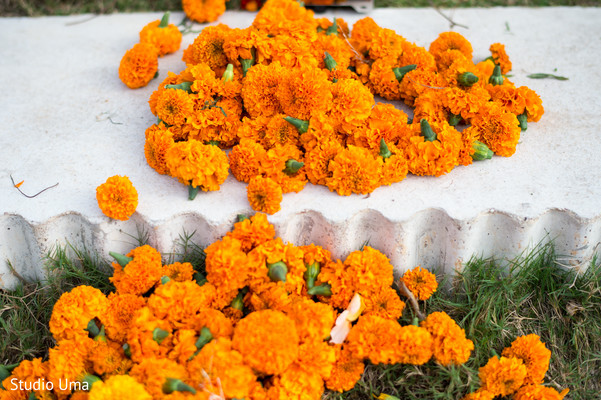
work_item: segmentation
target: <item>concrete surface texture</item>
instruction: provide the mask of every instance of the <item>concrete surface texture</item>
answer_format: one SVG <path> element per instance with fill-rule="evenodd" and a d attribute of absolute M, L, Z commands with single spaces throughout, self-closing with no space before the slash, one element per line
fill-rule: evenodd
<path fill-rule="evenodd" d="M 107 259 L 108 251 L 127 252 L 134 244 L 137 233 L 144 230 L 158 250 L 169 253 L 181 234 L 195 232 L 193 240 L 204 247 L 230 230 L 237 214 L 252 212 L 246 198 L 245 186 L 230 176 L 219 192 L 200 193 L 195 201 L 187 201 L 187 188 L 170 177 L 158 175 L 146 163 L 143 150 L 145 129 L 155 121 L 146 101 L 169 71 L 179 72 L 185 67 L 180 56 L 196 35 L 186 34 L 179 52 L 159 59 L 159 77 L 144 88 L 130 91 L 118 78 L 118 65 L 123 54 L 137 42 L 140 28 L 161 16 L 158 12 L 114 15 L 29 18 L 0 18 L 0 85 L 3 91 L 0 110 L 0 287 L 11 287 L 17 282 L 10 266 L 26 279 L 42 278 L 43 255 L 58 244 L 69 243 L 95 251 Z M 601 249 L 601 135 L 601 75 L 597 56 L 601 53 L 601 8 L 493 8 L 444 10 L 454 21 L 469 28 L 454 27 L 472 43 L 475 61 L 487 58 L 490 43 L 503 42 L 513 63 L 513 82 L 531 87 L 542 97 L 546 115 L 523 134 L 514 157 L 498 157 L 466 167 L 459 167 L 440 178 L 410 176 L 398 184 L 379 188 L 369 196 L 339 196 L 324 187 L 309 185 L 299 194 L 285 194 L 281 211 L 269 218 L 283 239 L 298 244 L 316 243 L 328 247 L 336 257 L 343 257 L 369 240 L 370 245 L 386 253 L 399 271 L 419 265 L 450 271 L 474 255 L 512 257 L 544 240 L 554 240 L 567 265 L 583 266 Z M 369 14 L 380 26 L 393 29 L 412 42 L 427 47 L 441 32 L 450 30 L 450 23 L 434 9 L 377 9 Z M 139 192 L 139 209 L 127 222 L 110 220 L 102 214 L 96 203 L 95 190 L 109 175 L 128 175 Z M 229 11 L 216 22 L 242 28 L 250 25 L 255 14 Z M 10 174 L 28 195 L 58 182 L 58 186 L 30 199 L 23 196 L 11 185 Z M 568 81 L 530 79 L 525 76 L 540 71 L 569 77 Z M 353 12 L 336 10 L 324 15 L 342 17 L 351 24 L 364 16 Z M 182 13 L 172 13 L 172 22 L 181 22 Z"/>

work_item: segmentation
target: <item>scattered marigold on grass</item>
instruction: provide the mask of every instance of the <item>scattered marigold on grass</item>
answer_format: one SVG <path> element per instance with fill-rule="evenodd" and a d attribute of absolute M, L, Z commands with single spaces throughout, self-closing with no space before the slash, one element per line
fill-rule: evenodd
<path fill-rule="evenodd" d="M 425 300 L 429 299 L 439 286 L 436 280 L 436 276 L 432 273 L 418 266 L 411 270 L 406 271 L 401 279 L 403 282 L 418 300 Z"/>

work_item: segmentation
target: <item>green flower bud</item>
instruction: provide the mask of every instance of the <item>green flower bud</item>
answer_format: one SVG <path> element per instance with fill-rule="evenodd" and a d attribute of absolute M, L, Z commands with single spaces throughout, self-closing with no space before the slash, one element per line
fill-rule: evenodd
<path fill-rule="evenodd" d="M 267 263 L 268 275 L 271 281 L 278 282 L 276 281 L 286 282 L 286 276 L 288 272 L 287 265 L 283 261 L 279 261 L 275 263 Z"/>
<path fill-rule="evenodd" d="M 471 156 L 474 161 L 480 161 L 488 159 L 491 159 L 494 153 L 483 143 L 479 141 L 475 141 L 472 146 L 472 148 L 476 151 Z"/>
<path fill-rule="evenodd" d="M 256 58 L 255 54 L 256 54 L 255 50 L 253 47 L 251 50 L 251 54 L 252 58 L 250 59 L 245 59 L 239 58 L 242 67 L 243 73 L 243 77 L 246 77 L 246 75 L 249 69 L 255 64 Z"/>
<path fill-rule="evenodd" d="M 190 201 L 195 199 L 199 192 L 199 188 L 190 184 L 188 187 L 188 193 L 189 191 L 188 198 Z"/>
<path fill-rule="evenodd" d="M 393 71 L 398 82 L 401 82 L 403 78 L 407 73 L 416 69 L 417 65 L 413 64 L 401 67 L 393 68 Z"/>
<path fill-rule="evenodd" d="M 230 305 L 233 308 L 242 312 L 244 308 L 244 304 L 243 300 L 245 296 L 248 291 L 248 287 L 247 287 L 240 289 L 240 290 L 237 295 L 232 301 Z"/>
<path fill-rule="evenodd" d="M 494 86 L 498 85 L 502 85 L 504 80 L 502 75 L 501 73 L 501 69 L 499 65 L 495 65 L 493 72 L 493 73 L 489 79 L 489 83 L 493 85 Z"/>
<path fill-rule="evenodd" d="M 309 126 L 309 122 L 307 121 L 287 116 L 288 117 L 284 117 L 285 120 L 291 124 L 297 129 L 299 133 L 306 133 L 308 130 Z"/>
<path fill-rule="evenodd" d="M 162 387 L 163 393 L 170 394 L 177 391 L 180 392 L 189 392 L 196 395 L 196 390 L 192 387 L 185 383 L 179 379 L 170 378 L 166 378 L 166 380 Z"/>
<path fill-rule="evenodd" d="M 109 255 L 114 258 L 117 263 L 122 267 L 125 268 L 129 262 L 133 260 L 133 258 L 132 257 L 128 257 L 119 253 L 113 252 L 109 252 Z"/>
<path fill-rule="evenodd" d="M 474 74 L 470 72 L 465 72 L 459 75 L 457 80 L 460 85 L 467 87 L 469 87 L 478 82 L 479 78 Z"/>
<path fill-rule="evenodd" d="M 168 26 L 169 25 L 169 21 L 170 13 L 168 10 L 163 16 L 158 27 L 160 28 L 164 28 Z"/>
<path fill-rule="evenodd" d="M 382 159 L 386 159 L 392 156 L 392 154 L 389 149 L 385 142 L 385 141 L 383 137 L 380 142 L 380 156 L 384 158 Z"/>
<path fill-rule="evenodd" d="M 420 124 L 421 132 L 426 141 L 432 141 L 437 140 L 437 136 L 436 134 L 432 129 L 430 125 L 426 119 L 421 119 Z"/>
<path fill-rule="evenodd" d="M 329 71 L 332 71 L 336 69 L 337 65 L 337 63 L 333 57 L 327 52 L 325 52 L 324 62 L 326 67 Z"/>
<path fill-rule="evenodd" d="M 297 173 L 304 165 L 304 162 L 300 162 L 293 159 L 288 159 L 285 164 L 286 166 L 283 172 L 287 174 L 288 175 L 293 175 Z"/>
<path fill-rule="evenodd" d="M 195 345 L 197 349 L 195 353 L 191 356 L 190 356 L 188 360 L 192 360 L 195 356 L 197 356 L 204 346 L 214 339 L 208 327 L 203 327 L 201 330 L 200 335 L 199 337 L 195 343 Z"/>
<path fill-rule="evenodd" d="M 163 340 L 167 338 L 169 336 L 169 332 L 158 327 L 153 330 L 153 337 L 152 335 L 153 340 L 159 344 L 161 344 Z"/>
<path fill-rule="evenodd" d="M 314 287 L 315 281 L 320 272 L 320 265 L 317 261 L 309 265 L 306 265 L 306 270 L 304 273 L 304 278 L 306 282 L 308 288 L 310 289 Z"/>
<path fill-rule="evenodd" d="M 331 287 L 332 286 L 324 282 L 324 284 L 317 286 L 313 286 L 312 288 L 308 289 L 307 294 L 312 295 L 310 296 L 314 295 L 331 296 L 332 294 Z"/>

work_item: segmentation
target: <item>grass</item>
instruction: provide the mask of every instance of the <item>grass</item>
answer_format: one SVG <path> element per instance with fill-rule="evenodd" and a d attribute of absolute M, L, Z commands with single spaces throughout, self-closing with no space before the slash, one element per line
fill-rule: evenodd
<path fill-rule="evenodd" d="M 80 14 L 84 13 L 107 14 L 118 12 L 131 12 L 152 11 L 181 10 L 181 0 L 101 0 L 92 2 L 84 0 L 0 0 L 0 16 L 27 16 Z M 445 8 L 468 7 L 515 6 L 599 6 L 599 0 L 375 0 L 375 7 L 441 7 Z M 232 0 L 226 5 L 231 9 L 237 9 L 240 0 Z"/>
<path fill-rule="evenodd" d="M 538 334 L 552 352 L 551 364 L 547 376 L 546 383 L 558 389 L 570 387 L 570 399 L 597 399 L 601 390 L 601 274 L 601 265 L 593 260 L 585 273 L 579 275 L 560 266 L 552 245 L 545 245 L 513 261 L 507 269 L 488 259 L 473 259 L 466 264 L 462 272 L 442 282 L 438 291 L 426 304 L 426 312 L 444 311 L 451 315 L 466 331 L 475 344 L 475 350 L 466 365 L 446 368 L 431 362 L 421 367 L 402 365 L 368 365 L 362 379 L 351 391 L 340 393 L 326 392 L 323 400 L 363 400 L 385 393 L 404 399 L 457 399 L 478 387 L 478 368 L 484 365 L 491 356 L 498 354 L 518 336 L 533 333 Z M 0 324 L 5 333 L 0 336 L 0 363 L 8 364 L 35 357 L 47 357 L 47 349 L 54 344 L 48 329 L 48 323 L 54 302 L 65 292 L 78 285 L 87 284 L 107 293 L 113 289 L 108 279 L 109 264 L 84 250 L 80 250 L 70 247 L 57 249 L 47 256 L 48 280 L 37 284 L 24 283 L 13 291 L 0 291 Z M 204 263 L 204 251 L 192 241 L 194 233 L 181 235 L 176 252 L 168 255 L 169 261 L 185 261 L 193 263 L 196 269 L 202 271 Z M 403 316 L 403 324 L 409 324 L 414 319 L 409 306 Z"/>

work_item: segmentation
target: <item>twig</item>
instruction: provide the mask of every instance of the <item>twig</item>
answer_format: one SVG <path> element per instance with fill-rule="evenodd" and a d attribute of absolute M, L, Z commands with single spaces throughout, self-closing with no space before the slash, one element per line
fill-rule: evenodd
<path fill-rule="evenodd" d="M 449 21 L 451 25 L 450 26 L 451 30 L 454 26 L 458 26 L 467 29 L 469 29 L 469 27 L 465 25 L 457 23 L 454 21 L 449 17 L 442 12 L 439 8 L 440 7 L 434 7 L 435 11 L 448 21 Z"/>
<path fill-rule="evenodd" d="M 97 17 L 98 16 L 96 13 L 95 15 L 91 15 L 91 16 L 85 19 L 78 21 L 76 21 L 65 23 L 65 26 L 71 26 L 87 22 Z"/>
<path fill-rule="evenodd" d="M 415 312 L 417 317 L 421 320 L 425 320 L 425 315 L 420 311 L 418 303 L 415 297 L 412 292 L 408 289 L 404 282 L 401 279 L 400 284 L 400 289 L 402 293 L 403 294 L 408 298 L 411 305 Z"/>
<path fill-rule="evenodd" d="M 33 195 L 28 195 L 23 192 L 15 183 L 13 178 L 11 174 L 10 177 L 10 178 L 14 187 L 24 196 L 28 198 L 33 198 L 39 195 L 45 191 L 55 187 L 58 186 L 59 183 L 57 183 L 51 186 L 47 187 L 43 189 L 37 193 Z"/>

